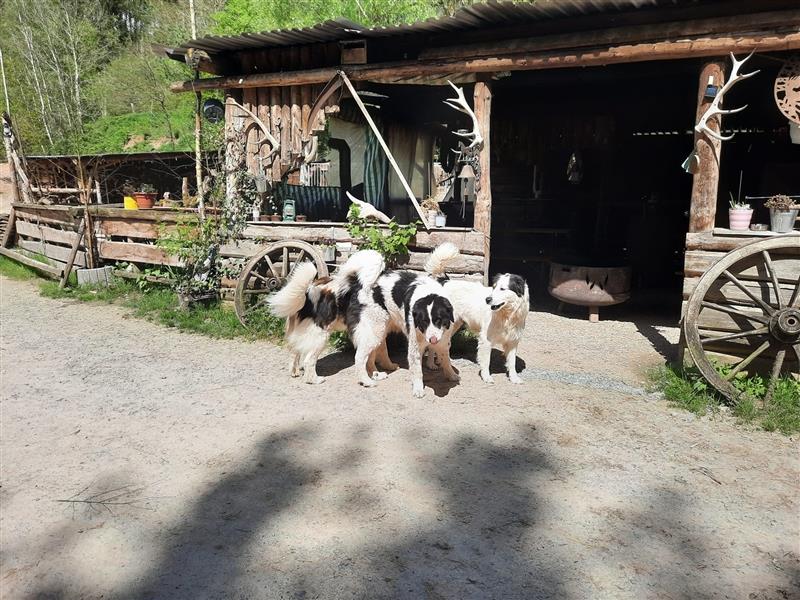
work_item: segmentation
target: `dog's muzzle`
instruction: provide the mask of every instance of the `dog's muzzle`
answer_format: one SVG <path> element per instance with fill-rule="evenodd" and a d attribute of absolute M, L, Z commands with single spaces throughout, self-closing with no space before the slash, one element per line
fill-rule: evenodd
<path fill-rule="evenodd" d="M 498 304 L 491 305 L 490 308 L 493 311 L 495 311 L 504 306 L 505 302 L 502 302 Z"/>
<path fill-rule="evenodd" d="M 431 336 L 429 339 L 430 344 L 435 345 L 437 344 L 439 340 L 437 336 Z"/>

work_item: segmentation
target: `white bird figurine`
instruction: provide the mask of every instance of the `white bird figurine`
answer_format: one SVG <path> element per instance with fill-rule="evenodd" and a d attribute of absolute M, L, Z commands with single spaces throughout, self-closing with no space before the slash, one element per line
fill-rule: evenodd
<path fill-rule="evenodd" d="M 378 210 L 372 205 L 366 202 L 359 200 L 347 191 L 345 193 L 351 202 L 359 207 L 359 216 L 364 219 L 373 218 L 383 223 L 387 223 L 392 222 L 390 218 L 382 212 Z"/>

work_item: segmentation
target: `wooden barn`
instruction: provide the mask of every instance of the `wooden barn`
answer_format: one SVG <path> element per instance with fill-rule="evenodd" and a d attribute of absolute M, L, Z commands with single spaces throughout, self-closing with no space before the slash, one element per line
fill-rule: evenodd
<path fill-rule="evenodd" d="M 490 2 L 466 7 L 453 16 L 403 26 L 371 29 L 340 18 L 308 28 L 196 39 L 167 52 L 172 58 L 194 64 L 207 76 L 173 85 L 173 92 L 224 91 L 228 169 L 246 168 L 254 177 L 266 177 L 276 198 L 292 197 L 309 222 L 344 220 L 347 190 L 402 222 L 422 217 L 418 206 L 429 196 L 439 201 L 449 232 L 463 232 L 466 250 L 482 261 L 484 274 L 505 271 L 521 272 L 534 284 L 536 300 L 544 300 L 543 289 L 559 285 L 559 269 L 570 277 L 603 266 L 609 295 L 677 313 L 682 298 L 720 254 L 766 233 L 728 230 L 728 200 L 754 198 L 754 223 L 769 221 L 760 199 L 776 194 L 800 195 L 800 145 L 791 143 L 791 116 L 775 102 L 776 78 L 797 60 L 800 49 L 800 8 L 795 0 L 543 0 L 531 3 Z M 744 111 L 708 120 L 707 127 L 730 140 L 695 130 L 718 92 L 726 95 L 725 108 L 748 106 Z M 738 73 L 759 72 L 724 89 L 732 67 L 731 52 L 738 61 L 753 53 Z M 461 89 L 473 114 L 443 101 L 456 98 Z M 457 133 L 478 132 L 480 144 Z"/>

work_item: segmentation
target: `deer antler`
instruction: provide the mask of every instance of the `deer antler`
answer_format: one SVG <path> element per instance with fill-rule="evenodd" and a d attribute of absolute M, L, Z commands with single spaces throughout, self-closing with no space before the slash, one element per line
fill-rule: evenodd
<path fill-rule="evenodd" d="M 276 155 L 280 152 L 280 143 L 271 133 L 269 129 L 257 115 L 247 108 L 239 103 L 231 97 L 227 97 L 225 102 L 235 106 L 247 114 L 262 131 L 264 136 L 258 143 L 259 149 L 264 144 L 269 143 L 271 147 L 271 151 L 267 160 Z"/>
<path fill-rule="evenodd" d="M 463 90 L 452 83 L 449 80 L 448 83 L 456 93 L 456 98 L 447 99 L 442 102 L 457 110 L 470 116 L 472 120 L 473 126 L 472 131 L 467 133 L 461 132 L 453 132 L 457 135 L 472 140 L 467 148 L 473 148 L 483 143 L 483 138 L 481 134 L 477 117 L 466 101 Z"/>
<path fill-rule="evenodd" d="M 739 70 L 742 66 L 753 54 L 752 51 L 748 56 L 741 60 L 737 60 L 731 52 L 732 67 L 730 76 L 714 98 L 711 104 L 703 114 L 695 127 L 695 131 L 699 133 L 703 133 L 712 138 L 722 141 L 726 141 L 732 139 L 735 135 L 724 136 L 709 127 L 708 123 L 712 118 L 716 118 L 721 115 L 737 113 L 742 111 L 747 108 L 747 105 L 733 109 L 722 109 L 720 106 L 725 94 L 738 82 L 748 78 L 758 73 L 758 70 L 745 74 L 739 74 Z"/>

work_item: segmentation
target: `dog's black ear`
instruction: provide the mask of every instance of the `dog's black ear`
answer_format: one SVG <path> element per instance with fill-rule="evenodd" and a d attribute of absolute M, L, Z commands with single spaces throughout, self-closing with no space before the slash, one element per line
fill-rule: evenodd
<path fill-rule="evenodd" d="M 522 297 L 524 296 L 526 286 L 527 286 L 525 279 L 518 275 L 512 274 L 509 277 L 509 289 L 514 292 L 517 296 Z"/>
<path fill-rule="evenodd" d="M 503 275 L 502 273 L 498 273 L 500 274 L 495 274 L 491 281 L 491 286 L 489 287 L 494 287 Z"/>
<path fill-rule="evenodd" d="M 414 303 L 412 311 L 412 317 L 414 326 L 420 331 L 424 333 L 430 324 L 430 320 L 427 308 L 428 302 L 426 298 L 418 300 Z"/>
<path fill-rule="evenodd" d="M 326 290 L 321 294 L 316 306 L 314 320 L 315 324 L 322 328 L 324 328 L 331 324 L 337 317 L 338 308 L 337 307 L 337 299 L 333 293 Z"/>
<path fill-rule="evenodd" d="M 454 314 L 454 310 L 452 305 L 448 299 L 441 297 L 435 297 L 431 312 L 435 326 L 447 329 L 455 322 Z"/>

